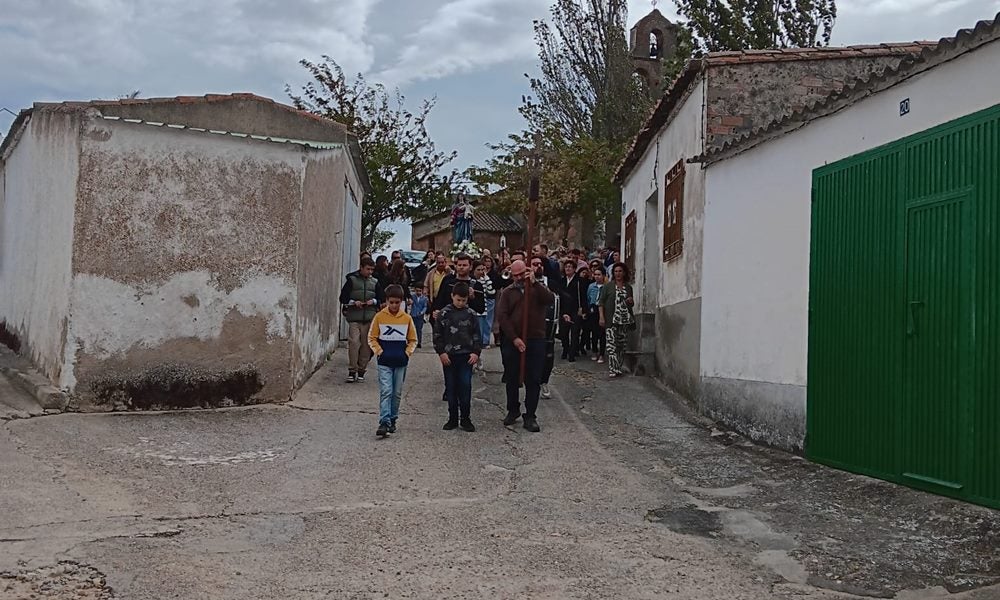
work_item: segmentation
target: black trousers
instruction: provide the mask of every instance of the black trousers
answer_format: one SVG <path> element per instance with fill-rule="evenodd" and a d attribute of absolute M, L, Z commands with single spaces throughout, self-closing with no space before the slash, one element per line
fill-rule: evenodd
<path fill-rule="evenodd" d="M 584 333 L 589 343 L 588 345 L 591 351 L 601 354 L 605 354 L 606 346 L 606 338 L 604 329 L 599 326 L 599 313 L 595 310 L 587 315 L 584 325 Z"/>
<path fill-rule="evenodd" d="M 560 321 L 560 338 L 562 342 L 563 350 L 563 355 L 574 358 L 578 356 L 580 349 L 580 341 L 583 319 L 577 315 L 574 315 L 572 322 Z"/>
<path fill-rule="evenodd" d="M 545 351 L 546 339 L 528 340 L 526 344 L 526 359 L 524 417 L 529 418 L 535 418 L 539 399 L 545 360 Z M 511 342 L 505 340 L 501 347 L 501 351 L 504 370 L 504 379 L 506 387 L 507 407 L 508 414 L 521 414 L 520 393 L 520 366 L 521 354 Z"/>

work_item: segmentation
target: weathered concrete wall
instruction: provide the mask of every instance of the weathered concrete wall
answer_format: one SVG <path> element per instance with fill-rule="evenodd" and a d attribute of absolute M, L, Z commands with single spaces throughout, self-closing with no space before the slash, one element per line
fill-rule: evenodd
<path fill-rule="evenodd" d="M 358 181 L 346 150 L 310 151 L 306 162 L 298 242 L 297 301 L 294 353 L 292 365 L 293 378 L 296 387 L 305 381 L 323 362 L 327 353 L 335 349 L 339 335 L 340 316 L 339 293 L 345 275 L 343 259 L 347 237 L 345 233 L 345 203 L 349 201 L 344 183 L 349 180 L 358 190 Z"/>
<path fill-rule="evenodd" d="M 73 257 L 72 316 L 61 383 L 82 393 L 102 373 L 135 371 L 164 363 L 224 371 L 252 364 L 265 381 L 260 399 L 281 400 L 291 393 L 291 348 L 296 306 L 297 230 L 302 197 L 303 149 L 297 147 L 103 120 L 96 116 L 85 125 L 82 138 Z"/>
<path fill-rule="evenodd" d="M 861 98 L 856 104 L 707 168 L 706 190 L 708 201 L 705 225 L 705 284 L 701 374 L 714 384 L 705 391 L 705 403 L 717 407 L 719 416 L 749 432 L 759 431 L 765 441 L 790 448 L 801 448 L 806 407 L 809 270 L 812 170 L 822 166 L 992 106 L 1000 99 L 1000 80 L 982 76 L 1000 62 L 1000 43 L 993 43 L 872 96 Z M 899 116 L 899 102 L 909 97 L 911 113 Z M 742 388 L 745 398 L 731 392 Z"/>
<path fill-rule="evenodd" d="M 876 56 L 864 55 L 859 56 L 810 60 L 748 63 L 710 66 L 708 75 L 709 85 L 706 108 L 708 120 L 705 151 L 720 147 L 733 138 L 769 124 L 779 117 L 810 105 L 843 88 L 845 84 L 898 65 L 904 55 Z"/>
<path fill-rule="evenodd" d="M 4 163 L 0 163 L 0 320 L 21 341 L 21 350 L 51 379 L 58 381 L 62 373 L 61 365 L 70 303 L 72 245 L 79 152 L 78 138 L 81 119 L 79 111 L 35 112 Z"/>
<path fill-rule="evenodd" d="M 698 399 L 700 378 L 701 322 L 702 298 L 696 298 L 691 300 L 658 308 L 655 314 L 655 350 L 656 364 L 661 380 L 672 388 L 691 400 Z"/>

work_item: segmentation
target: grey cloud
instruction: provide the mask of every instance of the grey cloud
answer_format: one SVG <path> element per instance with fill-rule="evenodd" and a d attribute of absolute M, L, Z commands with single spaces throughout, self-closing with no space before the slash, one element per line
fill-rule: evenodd
<path fill-rule="evenodd" d="M 546 0 L 450 0 L 441 6 L 415 30 L 406 36 L 397 61 L 376 74 L 377 79 L 391 85 L 401 85 L 414 80 L 435 79 L 532 56 L 536 52 L 533 41 L 532 20 L 546 16 L 550 2 Z"/>
<path fill-rule="evenodd" d="M 235 91 L 251 89 L 279 95 L 285 83 L 300 77 L 299 59 L 327 53 L 336 55 L 344 65 L 356 70 L 369 70 L 373 61 L 372 50 L 364 41 L 367 19 L 375 0 L 217 0 L 211 3 L 193 0 L 166 2 L 147 0 L 78 0 L 74 2 L 0 0 L 0 76 L 5 81 L 64 97 L 107 96 L 142 88 L 145 93 L 202 93 L 206 91 Z"/>

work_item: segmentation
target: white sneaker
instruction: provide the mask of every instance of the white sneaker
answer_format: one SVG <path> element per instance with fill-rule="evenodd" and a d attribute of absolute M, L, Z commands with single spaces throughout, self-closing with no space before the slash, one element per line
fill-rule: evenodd
<path fill-rule="evenodd" d="M 551 398 L 551 392 L 548 384 L 542 384 L 541 389 L 541 394 L 543 398 L 547 399 Z"/>

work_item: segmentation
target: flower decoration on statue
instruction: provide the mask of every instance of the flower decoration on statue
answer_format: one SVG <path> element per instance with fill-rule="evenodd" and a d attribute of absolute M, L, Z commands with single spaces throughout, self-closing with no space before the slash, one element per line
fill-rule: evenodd
<path fill-rule="evenodd" d="M 458 255 L 463 253 L 469 255 L 474 260 L 479 260 L 483 255 L 482 250 L 476 243 L 470 240 L 465 240 L 458 243 L 453 244 L 450 254 L 453 260 Z"/>

